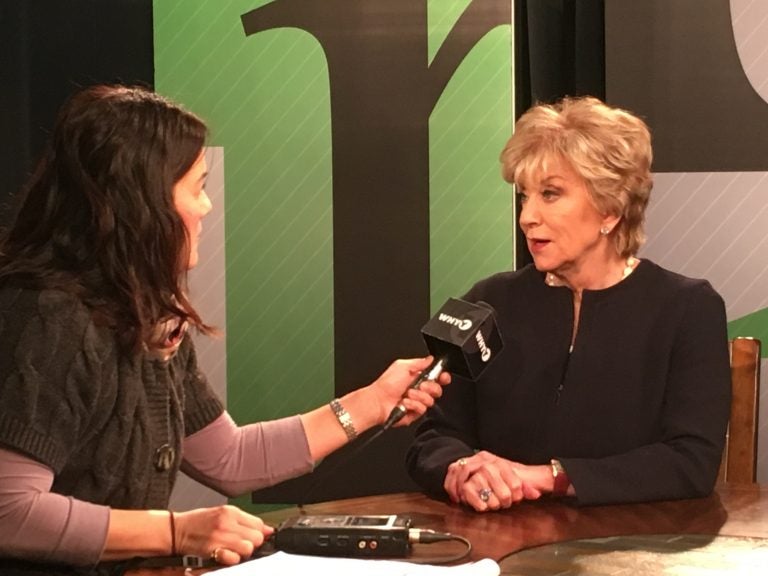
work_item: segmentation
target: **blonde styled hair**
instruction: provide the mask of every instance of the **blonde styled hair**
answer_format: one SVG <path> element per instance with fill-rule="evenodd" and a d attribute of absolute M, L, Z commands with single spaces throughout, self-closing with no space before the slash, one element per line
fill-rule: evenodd
<path fill-rule="evenodd" d="M 651 174 L 652 154 L 650 130 L 643 120 L 623 109 L 611 107 L 593 97 L 566 98 L 553 105 L 536 105 L 523 114 L 516 124 L 514 133 L 501 153 L 502 173 L 505 180 L 516 185 L 545 170 L 552 163 L 566 161 L 585 181 L 593 202 L 600 213 L 620 216 L 619 222 L 611 233 L 617 252 L 623 257 L 634 256 L 645 240 L 644 225 L 645 213 L 653 183 Z"/>

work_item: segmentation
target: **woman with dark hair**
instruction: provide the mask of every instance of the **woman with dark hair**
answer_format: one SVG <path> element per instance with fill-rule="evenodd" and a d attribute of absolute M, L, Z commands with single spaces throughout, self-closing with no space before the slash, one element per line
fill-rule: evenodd
<path fill-rule="evenodd" d="M 415 375 L 429 365 L 430 358 L 396 361 L 374 382 L 303 415 L 244 426 L 234 424 L 198 368 L 192 340 L 186 336 L 189 326 L 211 335 L 215 329 L 205 324 L 187 297 L 187 271 L 196 265 L 202 218 L 213 208 L 206 194 L 205 124 L 190 112 L 146 89 L 99 85 L 79 92 L 61 110 L 47 151 L 22 196 L 15 219 L 0 239 L 0 558 L 6 574 L 116 573 L 125 567 L 123 560 L 139 556 L 190 555 L 209 557 L 221 564 L 234 564 L 251 555 L 273 531 L 258 518 L 229 505 L 176 513 L 166 510 L 178 470 L 227 495 L 240 494 L 311 471 L 316 462 L 384 419 L 400 402 L 408 410 L 401 423 L 407 425 L 424 413 L 450 379 L 447 375 L 407 391 Z"/>

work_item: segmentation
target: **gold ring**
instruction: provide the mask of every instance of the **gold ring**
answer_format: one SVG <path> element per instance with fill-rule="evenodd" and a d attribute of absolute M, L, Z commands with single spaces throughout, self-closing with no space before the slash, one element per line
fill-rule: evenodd
<path fill-rule="evenodd" d="M 460 458 L 457 462 L 457 464 L 461 467 L 462 467 L 466 466 L 467 462 L 467 459 L 465 458 Z"/>
<path fill-rule="evenodd" d="M 217 547 L 215 548 L 214 548 L 210 555 L 210 557 L 214 562 L 219 563 L 219 556 L 218 558 L 219 553 L 222 549 L 221 547 Z"/>

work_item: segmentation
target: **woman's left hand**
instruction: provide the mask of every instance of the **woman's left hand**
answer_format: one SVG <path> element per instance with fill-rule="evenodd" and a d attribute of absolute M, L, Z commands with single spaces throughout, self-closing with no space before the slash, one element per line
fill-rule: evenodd
<path fill-rule="evenodd" d="M 422 371 L 428 369 L 433 361 L 433 357 L 429 356 L 424 358 L 401 360 L 394 361 L 382 375 L 371 384 L 370 388 L 374 393 L 379 405 L 381 423 L 385 422 L 390 413 L 395 406 L 402 403 L 407 411 L 403 418 L 394 426 L 404 426 L 411 423 L 423 415 L 435 403 L 435 399 L 442 395 L 442 386 L 449 384 L 451 380 L 450 374 L 446 372 L 441 372 L 435 381 L 431 380 L 425 380 L 416 388 L 408 388 Z"/>
<path fill-rule="evenodd" d="M 507 508 L 523 500 L 538 499 L 546 489 L 547 481 L 551 476 L 550 468 L 546 466 L 529 466 L 503 458 L 486 451 L 480 451 L 473 455 L 458 460 L 449 465 L 443 486 L 453 502 L 466 504 L 478 511 L 486 511 Z"/>

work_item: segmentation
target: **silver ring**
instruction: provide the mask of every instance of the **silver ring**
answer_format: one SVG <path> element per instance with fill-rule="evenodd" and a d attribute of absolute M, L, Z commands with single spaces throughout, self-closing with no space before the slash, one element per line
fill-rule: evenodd
<path fill-rule="evenodd" d="M 460 458 L 457 462 L 458 466 L 462 467 L 466 466 L 467 463 L 467 459 L 465 458 Z"/>
<path fill-rule="evenodd" d="M 486 503 L 489 501 L 490 497 L 493 493 L 493 491 L 489 488 L 484 488 L 480 490 L 478 494 L 481 501 Z"/>
<path fill-rule="evenodd" d="M 214 548 L 210 555 L 210 557 L 214 562 L 218 564 L 219 562 L 219 553 L 222 549 L 221 547 L 218 547 Z"/>

